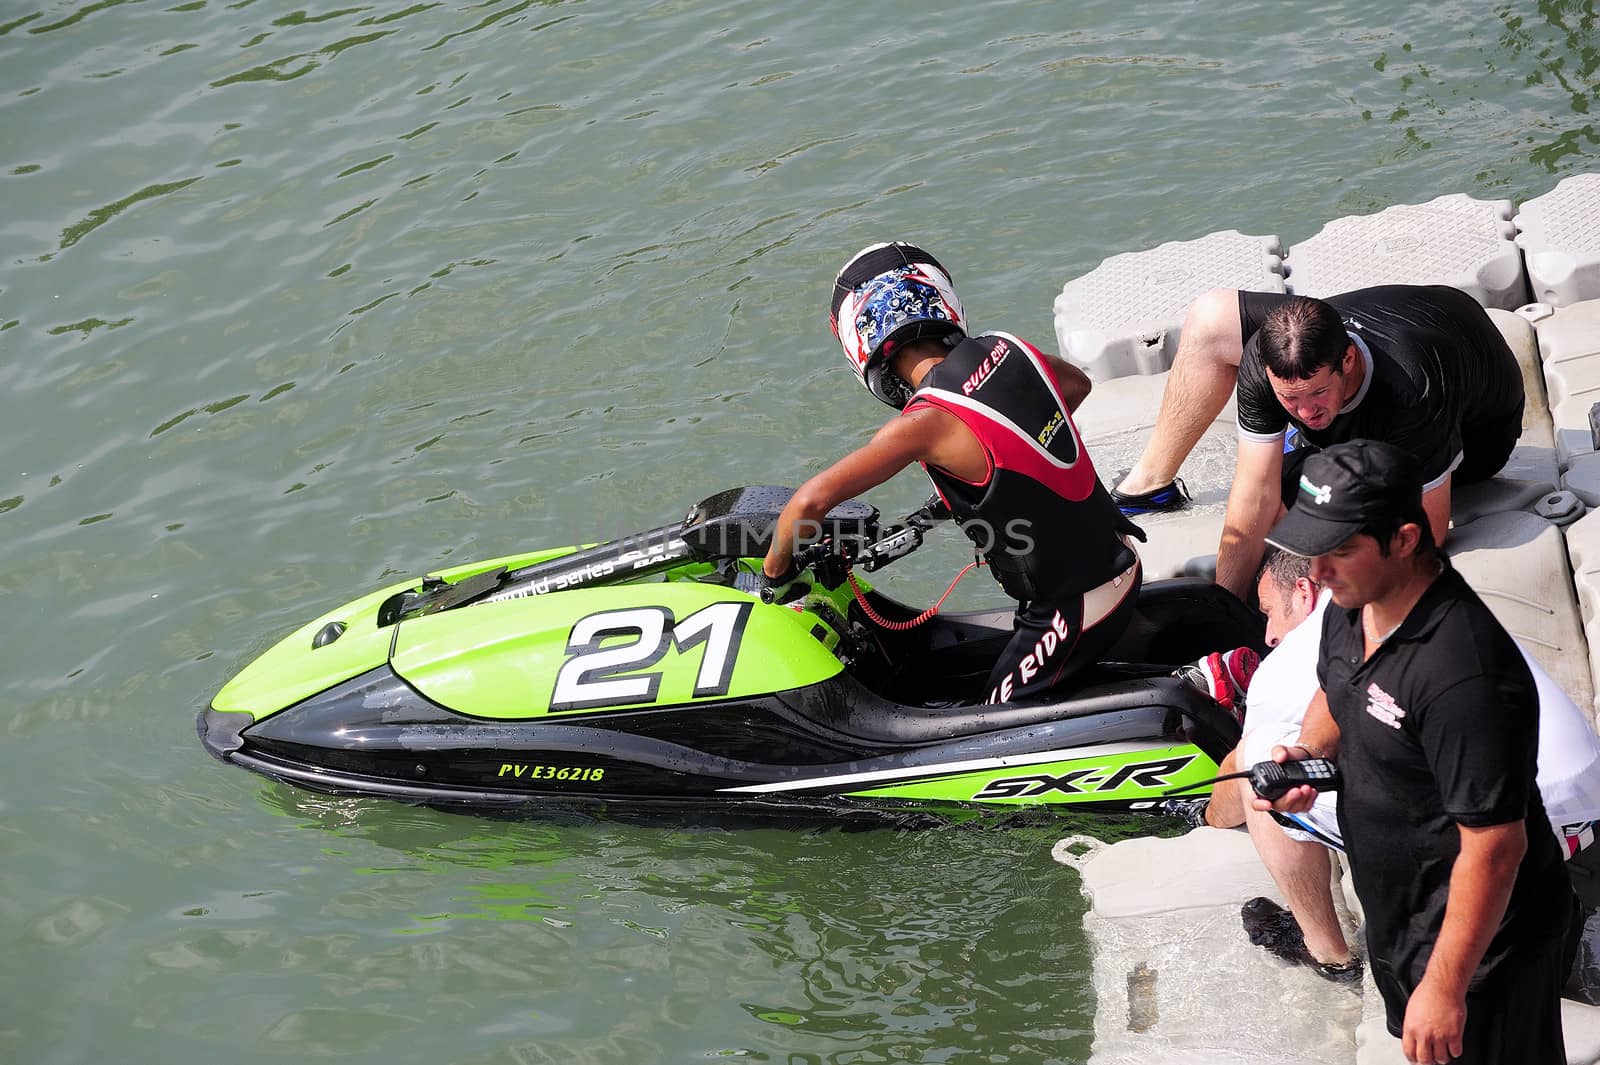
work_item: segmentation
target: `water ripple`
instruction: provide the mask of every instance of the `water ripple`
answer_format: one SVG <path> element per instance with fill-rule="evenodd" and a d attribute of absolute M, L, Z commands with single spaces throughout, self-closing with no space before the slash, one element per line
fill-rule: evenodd
<path fill-rule="evenodd" d="M 602 823 L 506 824 L 302 793 L 213 762 L 195 744 L 192 713 L 244 661 L 317 610 L 444 563 L 614 535 L 672 520 L 689 502 L 738 483 L 794 483 L 870 437 L 882 418 L 839 358 L 824 315 L 828 278 L 851 249 L 892 235 L 927 241 L 954 270 L 975 323 L 1050 343 L 1050 303 L 1062 282 L 1111 254 L 1232 227 L 1300 240 L 1330 218 L 1455 191 L 1521 198 L 1598 163 L 1595 19 L 1577 9 L 1466 4 L 1166 5 L 1157 14 L 1108 1 L 924 6 L 914 19 L 874 6 L 389 1 L 20 2 L 1 15 L 0 389 L 9 431 L 0 487 L 0 595 L 16 619 L 5 640 L 7 788 L 0 838 L 0 918 L 12 971 L 57 974 L 75 993 L 12 981 L 0 1057 L 17 1061 L 217 1057 L 252 1065 L 303 1054 L 475 1062 L 687 1060 L 696 1057 L 1083 1060 L 1092 1010 L 1077 884 L 1047 860 L 1049 832 L 877 834 L 641 831 Z M 931 597 L 968 556 L 961 538 L 933 538 L 916 565 L 885 572 L 895 593 Z M 886 512 L 915 507 L 927 492 L 912 473 L 872 493 Z"/>

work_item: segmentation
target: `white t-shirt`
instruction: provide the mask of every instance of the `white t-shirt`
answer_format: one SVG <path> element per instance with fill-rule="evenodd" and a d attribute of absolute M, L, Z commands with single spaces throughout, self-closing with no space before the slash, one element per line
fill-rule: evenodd
<path fill-rule="evenodd" d="M 1278 646 L 1262 659 L 1247 691 L 1246 714 L 1237 759 L 1241 770 L 1270 758 L 1273 746 L 1292 744 L 1299 736 L 1303 717 L 1319 686 L 1317 668 L 1324 614 L 1332 596 L 1320 591 L 1312 612 L 1304 621 L 1284 635 Z M 1319 793 L 1311 811 L 1289 817 L 1335 842 L 1342 842 L 1336 815 L 1336 793 Z M 1297 839 L 1308 839 L 1307 834 L 1291 832 Z"/>
<path fill-rule="evenodd" d="M 1558 838 L 1563 836 L 1562 827 L 1600 820 L 1600 737 L 1579 708 L 1519 643 L 1536 684 L 1541 716 L 1536 778 L 1551 826 Z M 1270 758 L 1272 746 L 1292 743 L 1299 736 L 1301 721 L 1318 687 L 1316 671 L 1325 610 L 1332 596 L 1321 592 L 1311 614 L 1262 660 L 1248 690 L 1246 718 L 1238 752 L 1240 769 Z M 1317 833 L 1340 842 L 1335 794 L 1320 794 L 1309 812 L 1291 817 Z"/>

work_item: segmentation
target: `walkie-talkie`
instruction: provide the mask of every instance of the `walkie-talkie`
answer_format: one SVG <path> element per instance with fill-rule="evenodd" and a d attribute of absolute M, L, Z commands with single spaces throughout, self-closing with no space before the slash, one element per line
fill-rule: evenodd
<path fill-rule="evenodd" d="M 1339 791 L 1341 779 L 1337 766 L 1327 759 L 1314 758 L 1280 763 L 1269 760 L 1258 763 L 1246 770 L 1165 791 L 1163 795 L 1170 796 L 1231 779 L 1248 778 L 1253 791 L 1260 797 L 1269 801 L 1274 801 L 1293 788 L 1306 784 L 1321 792 Z"/>

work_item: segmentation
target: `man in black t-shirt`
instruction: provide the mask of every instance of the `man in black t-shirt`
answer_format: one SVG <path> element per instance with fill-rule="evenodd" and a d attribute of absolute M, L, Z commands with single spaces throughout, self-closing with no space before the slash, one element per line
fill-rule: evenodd
<path fill-rule="evenodd" d="M 1313 559 L 1311 576 L 1334 597 L 1325 614 L 1317 671 L 1319 683 L 1294 746 L 1273 748 L 1276 761 L 1327 756 L 1340 767 L 1338 817 L 1366 924 L 1368 963 L 1384 1000 L 1389 1028 L 1410 1061 L 1565 1063 L 1558 996 L 1572 958 L 1567 931 L 1576 918 L 1576 903 L 1536 785 L 1538 706 L 1534 679 L 1512 639 L 1434 545 L 1423 512 L 1419 464 L 1402 448 L 1356 439 L 1307 457 L 1294 504 L 1266 537 L 1273 546 Z M 1304 813 L 1316 792 L 1301 786 L 1271 805 L 1257 798 L 1255 808 Z"/>
<path fill-rule="evenodd" d="M 1500 471 L 1520 435 L 1524 400 L 1521 370 L 1494 323 L 1472 297 L 1446 286 L 1381 286 L 1318 300 L 1300 296 L 1221 290 L 1203 295 L 1190 309 L 1153 436 L 1140 461 L 1111 495 L 1128 513 L 1170 505 L 1179 495 L 1163 488 L 1236 387 L 1240 442 L 1219 552 L 1216 581 L 1242 597 L 1247 595 L 1261 556 L 1262 538 L 1296 488 L 1299 462 L 1313 450 L 1356 438 L 1382 439 L 1411 451 L 1422 465 L 1425 507 L 1436 544 L 1443 542 L 1449 523 L 1451 483 L 1482 480 Z M 1285 456 L 1285 435 L 1292 430 L 1296 444 Z"/>

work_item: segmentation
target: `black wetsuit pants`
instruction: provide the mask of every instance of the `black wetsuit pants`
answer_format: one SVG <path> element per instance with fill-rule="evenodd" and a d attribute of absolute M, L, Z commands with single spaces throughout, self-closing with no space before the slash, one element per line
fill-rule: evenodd
<path fill-rule="evenodd" d="M 1065 682 L 1075 673 L 1099 660 L 1126 628 L 1135 610 L 1143 578 L 1138 562 L 1110 582 L 1085 593 L 1060 600 L 1029 602 L 1018 607 L 1015 632 L 989 675 L 987 703 L 1001 703 L 1043 693 Z"/>

